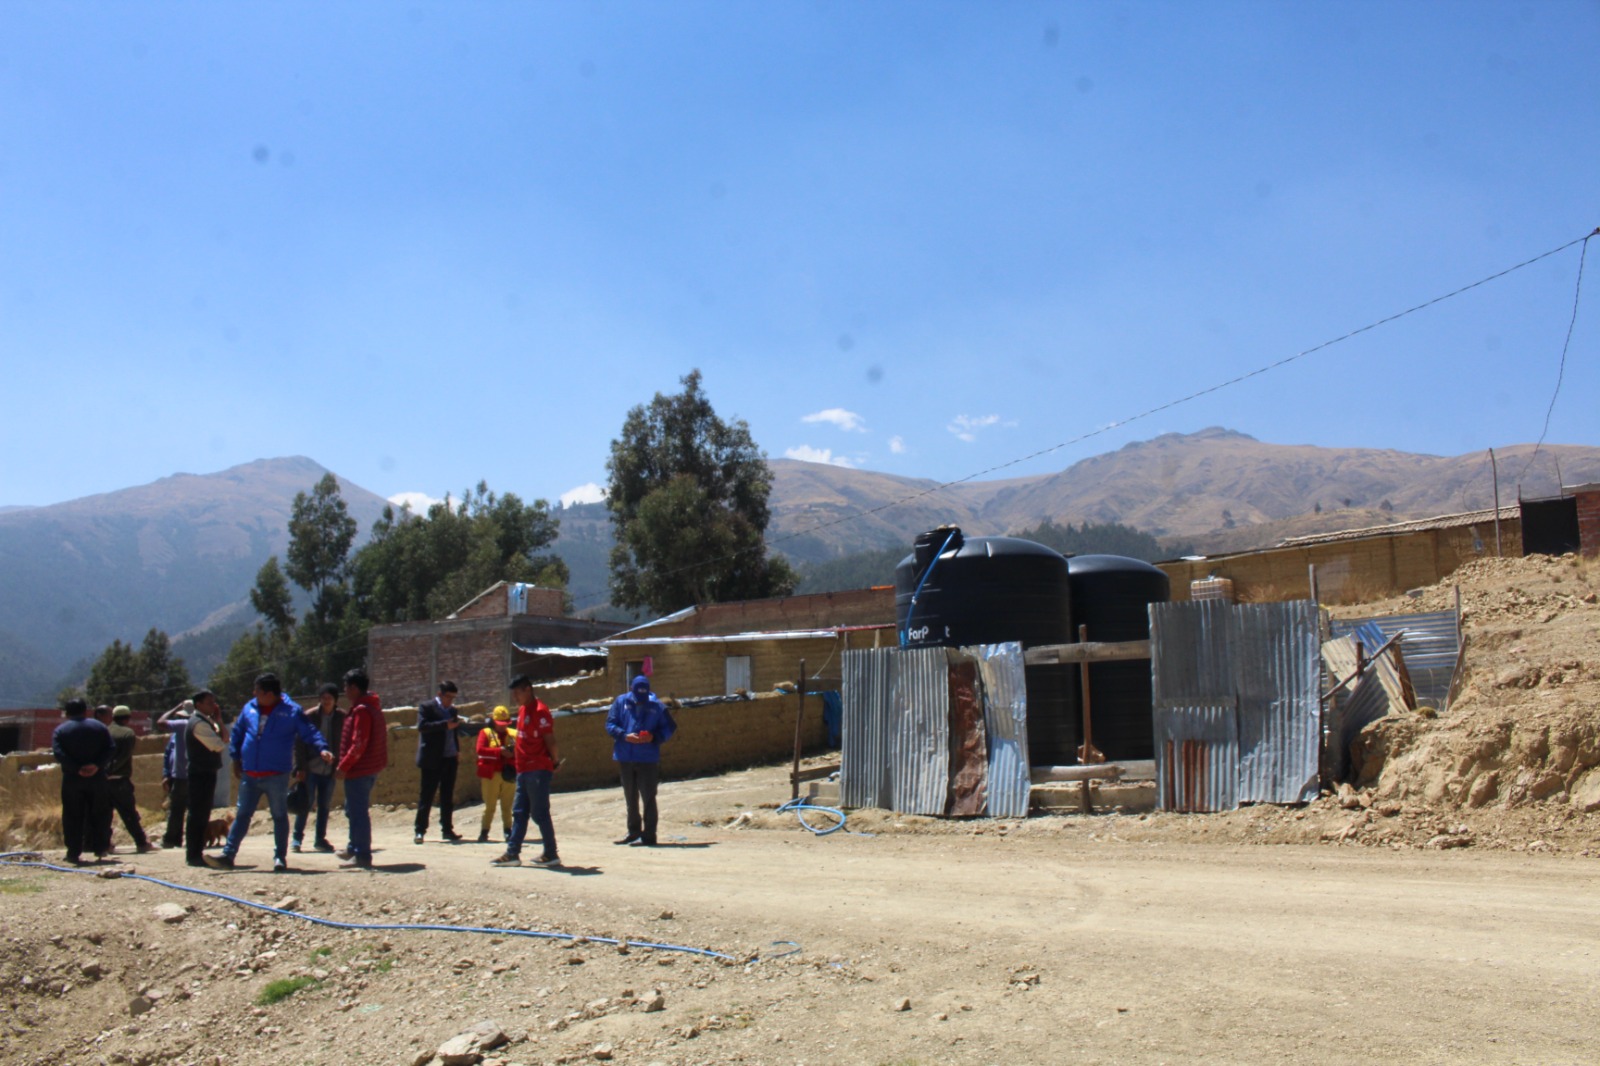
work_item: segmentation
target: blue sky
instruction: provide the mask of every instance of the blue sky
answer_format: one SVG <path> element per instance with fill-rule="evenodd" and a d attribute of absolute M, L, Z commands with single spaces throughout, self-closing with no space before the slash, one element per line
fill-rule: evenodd
<path fill-rule="evenodd" d="M 1600 6 L 1593 2 L 1087 3 L 148 3 L 0 4 L 0 371 L 11 401 L 0 424 L 0 504 L 42 504 L 273 455 L 305 454 L 376 492 L 441 495 L 472 483 L 553 500 L 604 479 L 607 451 L 628 410 L 698 366 L 719 413 L 745 418 L 765 451 L 947 481 L 1083 435 L 1339 335 L 1583 236 L 1600 224 Z M 1268 441 L 1454 454 L 1537 439 L 1554 389 L 1579 266 L 1576 246 L 1481 289 L 1215 394 L 1006 469 L 1005 475 L 1041 474 L 1156 433 L 1225 425 Z M 1591 294 L 1579 315 L 1548 440 L 1598 445 L 1600 313 Z"/>

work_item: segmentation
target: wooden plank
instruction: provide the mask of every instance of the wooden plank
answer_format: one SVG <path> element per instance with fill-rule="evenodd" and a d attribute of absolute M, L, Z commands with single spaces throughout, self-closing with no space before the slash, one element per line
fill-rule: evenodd
<path fill-rule="evenodd" d="M 1089 642 L 1070 644 L 1039 646 L 1025 650 L 1025 665 L 1042 665 L 1137 660 L 1148 660 L 1151 656 L 1151 642 L 1147 640 L 1120 642 Z"/>

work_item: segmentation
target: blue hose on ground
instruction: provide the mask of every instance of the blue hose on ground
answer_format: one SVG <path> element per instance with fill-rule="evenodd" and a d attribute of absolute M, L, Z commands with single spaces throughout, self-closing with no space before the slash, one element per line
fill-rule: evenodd
<path fill-rule="evenodd" d="M 168 888 L 227 901 L 238 905 L 337 929 L 373 931 L 429 931 L 475 933 L 555 940 L 586 940 L 595 943 L 689 953 L 731 962 L 739 961 L 732 956 L 710 950 L 684 946 L 586 935 L 504 928 L 408 923 L 357 923 L 343 922 L 278 908 L 218 892 L 135 873 L 119 873 L 120 877 L 144 881 Z M 0 865 L 39 868 L 60 872 L 100 876 L 98 871 L 54 865 L 40 860 L 37 852 L 0 852 Z"/>
<path fill-rule="evenodd" d="M 778 813 L 791 812 L 796 813 L 800 825 L 815 835 L 826 835 L 843 829 L 846 823 L 846 814 L 838 808 L 809 804 L 799 799 L 793 799 L 777 808 Z M 838 823 L 824 828 L 819 828 L 806 821 L 805 811 L 823 812 L 836 819 Z"/>

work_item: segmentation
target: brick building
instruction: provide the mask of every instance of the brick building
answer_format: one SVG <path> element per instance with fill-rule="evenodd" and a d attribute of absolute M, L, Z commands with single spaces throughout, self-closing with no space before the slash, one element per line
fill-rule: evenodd
<path fill-rule="evenodd" d="M 369 631 L 367 664 L 373 687 L 387 706 L 414 705 L 433 696 L 440 680 L 456 681 L 463 701 L 505 702 L 507 681 L 522 672 L 538 681 L 570 675 L 583 664 L 601 665 L 605 659 L 599 650 L 579 646 L 616 633 L 623 625 L 562 616 L 563 596 L 561 590 L 498 582 L 444 620 L 376 626 Z"/>

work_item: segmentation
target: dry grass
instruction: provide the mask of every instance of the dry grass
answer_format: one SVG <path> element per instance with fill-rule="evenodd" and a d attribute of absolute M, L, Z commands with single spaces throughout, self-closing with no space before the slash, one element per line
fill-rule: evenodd
<path fill-rule="evenodd" d="M 0 811 L 0 850 L 32 850 L 56 848 L 62 846 L 61 825 L 61 813 L 59 807 L 30 806 L 19 810 Z"/>

